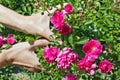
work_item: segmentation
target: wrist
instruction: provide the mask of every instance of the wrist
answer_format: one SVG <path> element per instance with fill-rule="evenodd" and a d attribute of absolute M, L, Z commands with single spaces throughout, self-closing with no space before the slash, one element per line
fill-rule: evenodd
<path fill-rule="evenodd" d="M 10 54 L 5 51 L 2 51 L 2 53 L 0 53 L 0 68 L 4 67 L 5 65 L 10 64 L 10 62 L 7 56 L 7 54 Z"/>
<path fill-rule="evenodd" d="M 12 62 L 11 53 L 13 53 L 11 49 L 12 48 L 4 50 L 3 50 L 1 54 L 2 57 L 4 61 L 8 62 L 8 63 Z"/>

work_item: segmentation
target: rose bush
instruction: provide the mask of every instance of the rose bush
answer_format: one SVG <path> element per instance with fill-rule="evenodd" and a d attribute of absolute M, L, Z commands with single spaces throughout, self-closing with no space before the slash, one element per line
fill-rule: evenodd
<path fill-rule="evenodd" d="M 55 11 L 55 13 L 51 14 L 51 26 L 50 24 L 51 29 L 57 37 L 55 38 L 55 42 L 50 41 L 50 46 L 46 48 L 45 53 L 42 54 L 43 50 L 44 49 L 38 48 L 36 50 L 37 54 L 39 58 L 43 68 L 50 72 L 49 74 L 44 72 L 45 71 L 35 73 L 33 76 L 33 74 L 23 70 L 22 74 L 26 73 L 30 78 L 30 80 L 61 80 L 65 80 L 69 79 L 76 80 L 119 80 L 120 78 L 119 76 L 120 72 L 119 64 L 120 60 L 120 28 L 120 18 L 119 14 L 120 10 L 120 5 L 119 0 L 75 0 L 77 1 L 71 0 L 58 1 L 50 0 L 46 1 L 42 0 L 20 0 L 22 1 L 16 0 L 11 1 L 9 0 L 0 0 L 0 3 L 7 7 L 8 7 L 23 15 L 30 15 L 33 13 L 39 12 L 40 10 L 47 9 L 50 7 L 54 7 L 59 4 L 64 7 Z M 4 27 L 4 26 L 0 25 L 0 33 L 3 35 L 0 35 L 0 45 L 3 46 L 7 46 L 2 43 L 6 43 L 4 37 L 7 37 L 8 34 L 13 34 L 13 35 L 17 42 L 29 41 L 32 40 L 37 39 L 40 37 L 38 36 L 33 35 L 29 35 L 22 33 L 20 33 Z M 8 73 L 14 73 L 19 72 L 22 70 L 17 71 L 15 67 L 13 69 L 13 66 L 9 66 L 0 70 L 0 78 L 3 79 L 13 78 L 13 75 Z M 54 47 L 59 48 L 60 52 L 59 51 L 57 55 L 57 50 L 52 49 L 50 48 Z M 61 45 L 57 42 L 61 40 L 62 41 L 62 45 Z M 68 3 L 65 5 L 63 5 L 63 3 Z M 53 55 L 54 53 L 55 51 L 55 55 Z"/>

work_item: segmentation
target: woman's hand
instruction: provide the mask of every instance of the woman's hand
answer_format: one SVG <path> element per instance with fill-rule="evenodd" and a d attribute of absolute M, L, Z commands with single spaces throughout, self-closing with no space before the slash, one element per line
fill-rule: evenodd
<path fill-rule="evenodd" d="M 16 12 L 5 7 L 1 5 L 0 6 L 0 23 L 4 25 L 9 28 L 22 32 L 31 34 L 35 34 L 40 35 L 48 39 L 49 39 L 49 36 L 53 34 L 50 30 L 49 26 L 50 20 L 50 16 L 48 16 L 48 12 L 46 11 L 44 11 L 44 15 L 40 14 L 42 13 L 40 12 L 37 14 L 29 16 L 22 16 L 24 15 L 19 14 Z"/>
<path fill-rule="evenodd" d="M 49 26 L 50 26 L 50 16 L 47 15 L 54 13 L 56 10 L 61 8 L 61 5 L 57 5 L 56 7 L 51 7 L 53 8 L 49 10 L 49 9 L 46 11 L 42 11 L 36 14 L 34 14 L 30 16 L 26 16 L 27 22 L 28 20 L 28 25 L 24 26 L 26 27 L 26 31 L 27 33 L 36 34 L 40 35 L 48 39 L 49 39 L 50 35 L 53 35 L 53 31 L 52 33 Z M 64 4 L 65 6 L 65 3 Z"/>
<path fill-rule="evenodd" d="M 27 25 L 22 25 L 25 26 L 25 29 L 27 33 L 40 35 L 48 39 L 49 39 L 50 35 L 54 35 L 53 34 L 51 31 L 49 25 L 50 27 L 50 16 L 48 16 L 48 12 L 47 11 L 41 12 L 40 12 L 36 14 L 30 15 L 32 16 L 26 16 L 27 22 L 28 20 Z"/>
<path fill-rule="evenodd" d="M 26 42 L 19 43 L 14 45 L 9 49 L 5 50 L 2 51 L 2 53 L 6 59 L 6 60 L 3 61 L 7 61 L 2 63 L 8 63 L 5 65 L 11 64 L 20 66 L 30 71 L 38 71 L 42 69 L 40 64 L 39 61 L 39 60 L 34 52 L 34 47 L 40 46 L 41 47 L 45 46 L 49 44 L 49 41 L 45 40 L 46 39 L 42 39 L 40 40 L 36 40 L 36 41 L 32 43 Z M 0 65 L 2 65 L 1 63 Z"/>
<path fill-rule="evenodd" d="M 46 38 L 49 39 L 50 35 L 54 35 L 53 34 L 50 30 L 49 25 L 50 27 L 50 16 L 47 15 L 50 13 L 54 13 L 54 11 L 62 7 L 59 5 L 57 5 L 54 9 L 54 6 L 51 10 L 43 11 L 42 11 L 36 14 L 29 16 L 24 16 L 20 14 L 19 14 L 16 12 L 5 7 L 1 5 L 0 6 L 0 23 L 6 25 L 6 27 L 22 32 L 32 34 L 42 35 L 41 36 Z"/>

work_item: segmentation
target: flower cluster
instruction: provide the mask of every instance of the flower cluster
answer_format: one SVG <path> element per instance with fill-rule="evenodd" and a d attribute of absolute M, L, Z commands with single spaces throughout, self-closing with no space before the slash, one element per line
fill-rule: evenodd
<path fill-rule="evenodd" d="M 90 75 L 95 75 L 96 69 L 97 68 L 103 73 L 107 73 L 111 71 L 112 67 L 112 65 L 110 61 L 106 60 L 100 61 L 99 65 L 98 63 L 98 68 L 97 65 L 93 62 L 95 62 L 95 59 L 97 59 L 99 55 L 100 53 L 101 55 L 102 49 L 102 45 L 96 40 L 91 40 L 87 42 L 83 45 L 83 52 L 84 52 L 86 56 L 80 60 L 77 64 L 78 68 L 81 70 L 83 70 L 87 72 L 88 73 L 90 73 Z M 62 48 L 64 49 L 60 51 L 58 48 L 52 46 L 50 47 L 45 47 L 43 51 L 43 53 L 45 60 L 49 63 L 53 63 L 55 60 L 57 63 L 57 65 L 59 69 L 65 69 L 69 67 L 71 63 L 75 64 L 78 58 L 78 54 L 72 52 L 71 48 Z M 66 75 L 66 78 L 63 78 L 63 80 L 76 80 L 75 75 L 74 77 L 70 75 Z"/>
<path fill-rule="evenodd" d="M 54 47 L 49 47 L 51 48 L 47 47 L 45 49 L 44 47 L 43 53 L 45 60 L 49 63 L 53 63 L 54 61 L 54 59 L 57 63 L 58 68 L 65 69 L 69 67 L 70 65 L 70 63 L 76 63 L 78 56 L 77 54 L 72 52 L 71 49 L 72 48 L 64 48 L 61 52 L 58 48 Z"/>
<path fill-rule="evenodd" d="M 96 74 L 95 73 L 95 70 L 97 66 L 98 65 L 94 64 L 95 58 L 96 60 L 101 53 L 102 51 L 102 45 L 96 40 L 91 40 L 87 42 L 82 46 L 84 47 L 82 47 L 84 54 L 85 52 L 85 57 L 80 60 L 77 65 L 79 66 L 77 67 L 81 70 L 84 70 L 92 75 Z M 101 61 L 99 64 L 99 69 L 100 69 L 102 73 L 106 73 L 110 72 L 112 68 L 112 64 L 107 60 L 103 60 L 105 61 Z"/>
<path fill-rule="evenodd" d="M 67 35 L 68 34 L 72 31 L 72 29 L 70 25 L 65 23 L 64 18 L 64 16 L 72 12 L 72 5 L 67 3 L 64 7 L 64 9 L 65 10 L 57 11 L 52 15 L 50 20 L 53 25 L 55 30 L 56 30 L 61 34 Z"/>
<path fill-rule="evenodd" d="M 1 46 L 6 42 L 8 44 L 14 44 L 15 40 L 16 39 L 14 39 L 12 34 L 8 34 L 7 37 L 3 37 L 1 33 L 0 35 L 0 46 Z"/>
<path fill-rule="evenodd" d="M 96 71 L 96 70 L 100 70 L 102 74 L 103 73 L 109 73 L 112 69 L 112 65 L 110 61 L 106 60 L 101 60 L 97 67 L 97 63 L 95 63 L 95 60 L 98 59 L 99 55 L 103 52 L 102 51 L 103 46 L 96 40 L 92 39 L 93 40 L 90 40 L 83 45 L 82 49 L 85 55 L 85 57 L 81 58 L 81 59 L 77 64 L 78 68 L 81 70 L 83 70 L 91 75 L 95 75 Z M 69 68 L 69 67 L 71 63 L 75 64 L 78 58 L 78 54 L 72 52 L 71 48 L 62 48 L 64 49 L 60 51 L 59 49 L 51 47 L 50 48 L 46 47 L 48 48 L 45 48 L 43 52 L 44 56 L 44 57 L 48 63 L 51 63 L 55 61 L 57 62 L 57 65 L 59 69 L 64 69 Z M 67 35 L 68 34 L 73 31 L 72 30 L 72 29 L 70 25 L 66 23 L 65 22 L 64 16 L 69 14 L 72 13 L 73 9 L 72 11 L 72 5 L 67 3 L 66 5 L 65 3 L 63 10 L 60 10 L 53 13 L 50 20 L 53 25 L 55 30 L 56 30 L 61 34 Z M 64 80 L 76 80 L 76 76 L 75 75 L 67 74 L 65 78 L 61 79 Z M 82 12 L 83 11 L 80 11 L 80 15 Z M 118 1 L 119 3 L 119 0 Z"/>

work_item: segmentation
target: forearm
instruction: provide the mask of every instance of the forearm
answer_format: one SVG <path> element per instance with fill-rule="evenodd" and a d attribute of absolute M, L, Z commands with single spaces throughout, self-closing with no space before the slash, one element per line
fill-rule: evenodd
<path fill-rule="evenodd" d="M 22 26 L 22 25 L 25 21 L 25 17 L 24 16 L 17 13 L 1 5 L 0 6 L 0 23 L 6 25 L 6 27 L 19 31 L 21 31 L 23 29 L 24 30 L 24 28 Z"/>

